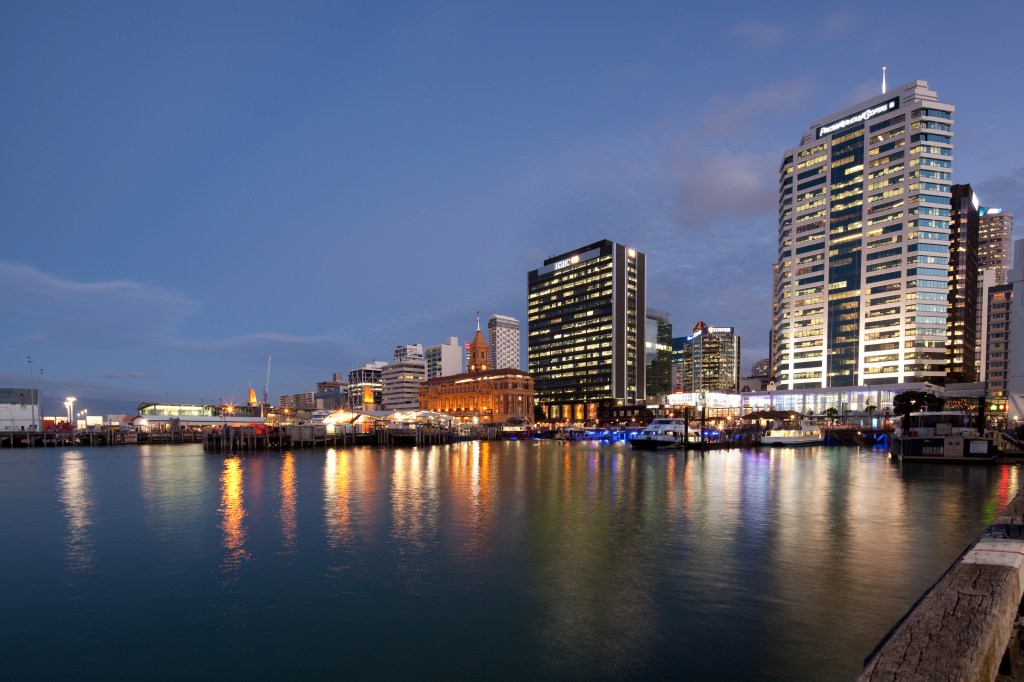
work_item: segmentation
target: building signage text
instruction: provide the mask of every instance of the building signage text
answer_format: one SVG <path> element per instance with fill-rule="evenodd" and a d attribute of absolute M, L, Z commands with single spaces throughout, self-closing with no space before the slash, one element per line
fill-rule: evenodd
<path fill-rule="evenodd" d="M 844 129 L 855 124 L 863 122 L 874 117 L 894 110 L 899 108 L 899 97 L 895 97 L 877 106 L 867 108 L 849 117 L 822 126 L 817 129 L 817 138 L 821 138 Z"/>

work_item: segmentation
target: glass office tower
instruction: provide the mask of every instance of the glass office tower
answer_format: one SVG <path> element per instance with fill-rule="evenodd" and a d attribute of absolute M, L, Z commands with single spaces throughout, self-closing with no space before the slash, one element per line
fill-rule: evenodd
<path fill-rule="evenodd" d="M 949 268 L 953 106 L 941 102 L 925 81 L 915 81 L 814 121 L 797 146 L 785 152 L 779 175 L 778 259 L 774 267 L 772 350 L 773 372 L 779 388 L 831 387 L 944 380 L 946 369 L 947 292 Z"/>
<path fill-rule="evenodd" d="M 546 259 L 542 266 L 528 273 L 528 352 L 529 372 L 536 382 L 536 402 L 549 420 L 594 421 L 612 405 L 634 404 L 645 399 L 645 362 L 646 269 L 644 254 L 607 239 Z"/>

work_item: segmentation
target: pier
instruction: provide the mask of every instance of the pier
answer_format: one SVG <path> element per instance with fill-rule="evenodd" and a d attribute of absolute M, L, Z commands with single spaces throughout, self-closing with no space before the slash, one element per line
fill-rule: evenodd
<path fill-rule="evenodd" d="M 1022 649 L 1022 622 L 1019 618 L 1024 590 L 1024 494 L 1023 490 L 940 579 L 885 637 L 868 658 L 859 680 L 865 682 L 880 680 L 1024 680 L 1024 653 Z"/>

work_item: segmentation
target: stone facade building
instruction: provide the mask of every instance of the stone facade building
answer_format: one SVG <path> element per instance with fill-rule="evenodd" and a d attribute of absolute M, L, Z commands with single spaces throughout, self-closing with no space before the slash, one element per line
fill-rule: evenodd
<path fill-rule="evenodd" d="M 489 349 L 478 323 L 476 332 L 469 349 L 468 371 L 461 374 L 431 378 L 425 381 L 420 389 L 420 409 L 451 415 L 454 419 L 464 422 L 498 424 L 511 422 L 532 423 L 534 406 L 534 382 L 528 373 L 512 368 L 491 369 L 489 357 Z"/>

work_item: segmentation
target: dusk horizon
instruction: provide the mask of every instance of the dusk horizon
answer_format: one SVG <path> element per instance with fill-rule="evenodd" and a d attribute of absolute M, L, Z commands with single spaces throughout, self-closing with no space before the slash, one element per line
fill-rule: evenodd
<path fill-rule="evenodd" d="M 522 323 L 525 368 L 527 273 L 553 256 L 605 238 L 647 254 L 647 306 L 670 313 L 674 336 L 685 336 L 697 322 L 733 327 L 742 339 L 742 370 L 768 355 L 773 264 L 778 252 L 778 165 L 814 121 L 880 94 L 883 66 L 891 89 L 920 79 L 956 109 L 954 183 L 970 183 L 984 204 L 1019 213 L 1024 207 L 1024 139 L 1004 132 L 1024 103 L 1021 91 L 1005 84 L 1024 7 L 1010 2 L 987 3 L 956 15 L 956 34 L 949 33 L 952 3 L 866 4 L 856 12 L 801 2 L 774 13 L 752 4 L 743 15 L 721 7 L 593 5 L 405 4 L 384 9 L 317 3 L 295 7 L 263 3 L 238 10 L 215 5 L 6 6 L 0 30 L 8 57 L 0 68 L 7 95 L 0 116 L 9 131 L 0 212 L 8 237 L 0 262 L 0 281 L 7 292 L 0 385 L 41 389 L 44 414 L 62 414 L 65 396 L 74 395 L 90 414 L 134 414 L 138 402 L 245 403 L 250 385 L 262 397 L 271 356 L 268 397 L 313 391 L 316 383 L 376 360 L 389 360 L 396 345 L 470 341 L 478 316 L 511 315 Z"/>

